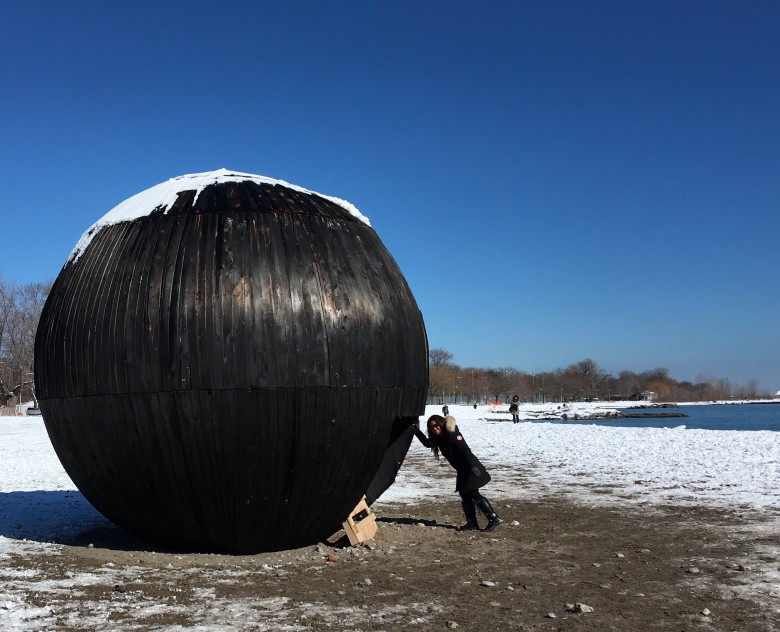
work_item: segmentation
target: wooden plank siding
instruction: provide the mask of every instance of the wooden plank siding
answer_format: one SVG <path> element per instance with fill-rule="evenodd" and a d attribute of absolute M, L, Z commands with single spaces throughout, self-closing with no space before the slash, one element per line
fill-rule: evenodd
<path fill-rule="evenodd" d="M 427 343 L 423 319 L 401 271 L 372 228 L 329 200 L 283 187 L 248 181 L 209 185 L 196 198 L 193 191 L 183 192 L 170 210 L 101 228 L 80 257 L 63 268 L 44 306 L 35 345 L 36 386 L 46 426 L 62 465 L 88 500 L 115 523 L 150 540 L 183 550 L 250 552 L 290 548 L 318 541 L 336 530 L 368 488 L 384 490 L 393 480 L 377 472 L 389 447 L 398 459 L 398 420 L 422 415 L 428 386 Z"/>

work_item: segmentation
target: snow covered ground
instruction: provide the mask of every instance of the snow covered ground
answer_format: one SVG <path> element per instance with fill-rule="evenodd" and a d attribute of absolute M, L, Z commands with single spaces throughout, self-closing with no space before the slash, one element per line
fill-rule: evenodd
<path fill-rule="evenodd" d="M 634 428 L 588 425 L 572 425 L 527 421 L 512 425 L 505 407 L 449 406 L 470 446 L 494 476 L 484 493 L 491 499 L 531 499 L 553 494 L 568 496 L 575 502 L 626 504 L 697 504 L 730 508 L 747 508 L 767 515 L 766 529 L 780 528 L 780 433 L 768 431 L 723 431 L 676 428 Z M 84 500 L 58 462 L 40 417 L 0 417 L 0 580 L 0 629 L 36 630 L 33 613 L 28 612 L 11 578 L 16 570 L 7 566 L 10 555 L 54 554 L 58 548 L 51 541 L 105 526 L 107 521 Z M 396 482 L 375 505 L 381 510 L 382 503 L 417 503 L 422 498 L 438 497 L 454 499 L 454 479 L 431 475 L 437 468 L 448 467 L 444 461 L 438 462 L 415 440 Z M 526 419 L 556 413 L 557 405 L 524 405 L 521 414 Z M 587 414 L 600 404 L 570 405 L 569 413 Z M 428 415 L 441 412 L 439 406 L 430 406 L 421 420 L 421 427 Z M 626 403 L 610 403 L 610 408 L 625 407 Z"/>
<path fill-rule="evenodd" d="M 526 421 L 513 425 L 504 407 L 449 406 L 470 446 L 491 472 L 493 479 L 486 491 L 495 497 L 522 498 L 553 493 L 571 493 L 584 502 L 608 502 L 695 503 L 727 507 L 750 506 L 769 509 L 780 507 L 780 433 L 768 431 L 722 431 L 675 428 L 633 428 L 598 425 L 571 425 Z M 52 448 L 41 417 L 0 417 L 0 493 L 6 497 L 0 504 L 0 525 L 9 521 L 23 525 L 24 537 L 40 539 L 51 533 L 64 533 L 90 523 L 103 524 L 105 519 L 84 500 L 62 468 Z M 415 440 L 395 484 L 377 502 L 414 502 L 425 496 L 452 496 L 452 487 L 435 484 L 425 474 L 444 465 L 429 456 L 429 451 Z M 557 405 L 528 404 L 521 407 L 521 417 L 526 419 L 558 413 Z M 45 512 L 36 512 L 35 493 L 61 491 L 54 506 L 49 495 Z M 569 404 L 569 413 L 589 414 L 604 404 Z M 0 553 L 19 544 L 4 528 L 0 536 Z M 515 473 L 522 471 L 532 484 L 517 486 Z M 428 415 L 441 413 L 439 406 L 429 406 L 421 422 L 422 428 Z M 609 403 L 609 408 L 625 407 L 631 403 Z M 604 494 L 604 489 L 613 489 L 613 495 Z"/>
<path fill-rule="evenodd" d="M 493 480 L 485 490 L 491 495 L 513 498 L 568 492 L 583 501 L 589 487 L 599 491 L 588 496 L 588 502 L 615 502 L 696 503 L 726 507 L 750 506 L 766 508 L 780 507 L 780 433 L 769 431 L 742 432 L 686 429 L 683 424 L 674 428 L 635 428 L 598 425 L 558 424 L 530 421 L 511 424 L 506 405 L 501 407 L 450 406 L 449 411 L 457 420 L 467 442 L 491 473 Z M 432 458 L 423 460 L 421 468 L 402 468 L 397 481 L 379 501 L 410 501 L 424 494 L 451 494 L 453 489 L 432 487 L 425 480 L 425 468 L 438 466 Z M 590 414 L 594 412 L 635 406 L 636 402 L 568 404 L 568 416 Z M 521 407 L 521 420 L 562 414 L 557 404 L 526 404 Z M 526 472 L 533 484 L 520 487 L 514 484 L 512 474 L 519 470 Z M 414 440 L 409 457 L 429 452 Z M 429 406 L 425 415 L 440 414 L 440 406 Z M 609 487 L 615 492 L 610 496 L 602 492 Z"/>

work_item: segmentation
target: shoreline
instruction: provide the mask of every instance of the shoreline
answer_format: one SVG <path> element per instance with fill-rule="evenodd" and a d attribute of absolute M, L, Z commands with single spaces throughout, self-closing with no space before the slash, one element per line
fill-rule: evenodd
<path fill-rule="evenodd" d="M 780 404 L 780 400 L 756 400 L 693 402 L 651 402 L 646 400 L 636 401 L 599 401 L 589 402 L 568 402 L 563 404 L 555 402 L 521 404 L 518 413 L 521 421 L 618 421 L 622 419 L 683 418 L 691 417 L 688 413 L 672 410 L 683 407 L 693 407 L 743 405 L 763 405 Z M 451 404 L 451 414 L 457 418 L 456 411 L 467 417 L 472 417 L 482 412 L 486 421 L 511 421 L 512 414 L 508 409 L 508 404 L 499 406 L 493 405 L 477 405 Z M 439 411 L 438 407 L 434 405 L 426 405 L 426 415 Z M 634 413 L 633 410 L 642 411 Z"/>

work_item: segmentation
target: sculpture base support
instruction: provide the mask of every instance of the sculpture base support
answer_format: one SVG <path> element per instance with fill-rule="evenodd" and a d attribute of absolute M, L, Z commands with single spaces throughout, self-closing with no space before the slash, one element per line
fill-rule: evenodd
<path fill-rule="evenodd" d="M 366 497 L 364 496 L 342 525 L 352 546 L 373 539 L 378 530 L 378 526 L 376 522 L 376 515 L 366 503 Z"/>

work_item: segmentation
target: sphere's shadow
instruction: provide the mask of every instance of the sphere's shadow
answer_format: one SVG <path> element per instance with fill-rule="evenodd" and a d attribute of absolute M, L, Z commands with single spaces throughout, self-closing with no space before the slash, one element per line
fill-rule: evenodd
<path fill-rule="evenodd" d="M 80 547 L 92 546 L 99 548 L 120 551 L 170 552 L 168 548 L 155 546 L 114 525 L 94 508 L 79 491 L 72 490 L 62 491 L 26 491 L 0 492 L 0 536 L 11 540 Z M 434 526 L 445 529 L 456 529 L 455 525 L 443 524 L 436 521 L 410 517 L 379 517 L 376 522 L 385 524 Z M 351 546 L 346 536 L 335 535 L 323 541 L 326 545 L 341 547 Z"/>
<path fill-rule="evenodd" d="M 74 546 L 93 546 L 99 548 L 130 551 L 144 551 L 161 550 L 114 525 L 95 509 L 78 490 L 60 491 L 17 491 L 0 493 L 0 536 L 15 540 Z"/>

